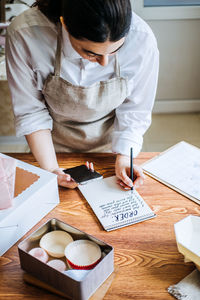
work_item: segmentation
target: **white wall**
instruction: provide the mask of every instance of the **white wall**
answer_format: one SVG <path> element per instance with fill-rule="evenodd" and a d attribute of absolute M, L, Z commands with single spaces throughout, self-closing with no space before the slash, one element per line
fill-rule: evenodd
<path fill-rule="evenodd" d="M 157 95 L 157 99 L 181 100 L 186 99 L 200 99 L 200 19 L 188 19 L 184 20 L 153 20 L 147 21 L 156 36 L 160 53 L 160 70 Z"/>
<path fill-rule="evenodd" d="M 160 71 L 157 95 L 157 99 L 200 99 L 200 20 L 164 20 L 162 21 L 148 21 L 148 23 L 152 29 L 157 39 L 160 52 Z"/>

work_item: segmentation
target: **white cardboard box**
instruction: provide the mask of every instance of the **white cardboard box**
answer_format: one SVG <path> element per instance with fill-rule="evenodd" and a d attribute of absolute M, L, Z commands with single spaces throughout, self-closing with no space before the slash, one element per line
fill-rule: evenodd
<path fill-rule="evenodd" d="M 185 259 L 185 262 L 190 262 L 190 261 L 194 262 L 198 269 L 200 270 L 200 217 L 198 216 L 190 215 L 176 223 L 174 225 L 175 232 L 177 245 L 179 252 L 184 255 Z"/>
<path fill-rule="evenodd" d="M 29 182 L 26 189 L 20 193 L 14 198 L 12 207 L 4 210 L 0 210 L 0 256 L 2 255 L 12 246 L 49 212 L 56 207 L 59 202 L 58 186 L 57 181 L 57 177 L 55 174 L 51 173 L 39 168 L 26 163 L 16 159 L 17 163 L 17 171 L 20 175 L 16 176 L 16 184 L 21 182 L 26 178 L 28 178 Z M 7 157 L 7 156 L 0 153 L 0 156 Z M 23 172 L 20 174 L 19 172 Z M 34 179 L 33 181 L 32 176 Z"/>

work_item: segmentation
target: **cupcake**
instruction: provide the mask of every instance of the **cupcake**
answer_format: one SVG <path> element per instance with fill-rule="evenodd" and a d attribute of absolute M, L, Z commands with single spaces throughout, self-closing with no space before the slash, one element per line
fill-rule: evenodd
<path fill-rule="evenodd" d="M 76 240 L 68 245 L 65 250 L 65 254 L 68 264 L 72 269 L 89 270 L 95 267 L 98 262 L 100 261 L 101 257 L 101 250 L 99 246 L 95 243 L 89 240 Z"/>

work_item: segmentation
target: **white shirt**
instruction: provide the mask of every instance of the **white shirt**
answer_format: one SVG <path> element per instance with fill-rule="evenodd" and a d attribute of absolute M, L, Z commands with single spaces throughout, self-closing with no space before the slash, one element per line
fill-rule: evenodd
<path fill-rule="evenodd" d="M 54 68 L 55 54 L 57 42 L 57 30 L 56 25 L 49 21 L 35 6 L 15 18 L 7 30 L 6 50 L 7 76 L 11 93 L 16 126 L 16 136 L 23 136 L 42 129 L 48 129 L 52 130 L 53 122 L 44 101 L 42 93 L 43 84 L 49 74 L 54 72 Z M 112 152 L 129 155 L 130 147 L 133 147 L 135 157 L 140 152 L 143 140 L 143 135 L 150 125 L 151 121 L 151 113 L 155 97 L 157 84 L 159 60 L 159 54 L 155 38 L 149 26 L 139 17 L 133 12 L 131 27 L 123 46 L 118 52 L 118 58 L 122 77 L 128 77 L 128 96 L 120 106 L 116 110 L 116 115 L 112 140 Z M 114 76 L 114 65 L 115 57 L 110 55 L 108 66 L 103 66 L 82 58 L 73 48 L 69 40 L 67 32 L 63 28 L 63 45 L 61 71 L 61 77 L 74 85 L 88 86 L 97 82 L 109 79 Z"/>

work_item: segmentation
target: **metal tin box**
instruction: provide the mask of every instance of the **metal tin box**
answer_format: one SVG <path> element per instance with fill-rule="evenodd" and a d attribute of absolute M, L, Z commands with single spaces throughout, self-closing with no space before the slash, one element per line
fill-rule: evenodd
<path fill-rule="evenodd" d="M 109 276 L 114 270 L 114 250 L 111 246 L 84 232 L 79 230 L 78 229 L 56 219 L 51 219 L 37 230 L 41 229 L 46 223 L 48 227 L 48 231 L 58 230 L 62 230 L 68 232 L 72 236 L 74 240 L 82 239 L 91 240 L 98 244 L 100 247 L 102 252 L 102 256 L 101 260 L 94 268 L 87 272 L 83 279 L 77 280 L 71 277 L 64 273 L 60 272 L 56 270 L 32 256 L 28 252 L 31 248 L 39 246 L 39 241 L 35 242 L 31 242 L 31 236 L 37 232 L 36 231 L 30 235 L 23 241 L 18 245 L 18 249 L 19 253 L 21 268 L 35 277 L 53 287 L 63 293 L 71 299 L 76 300 L 84 300 L 88 299 Z"/>

